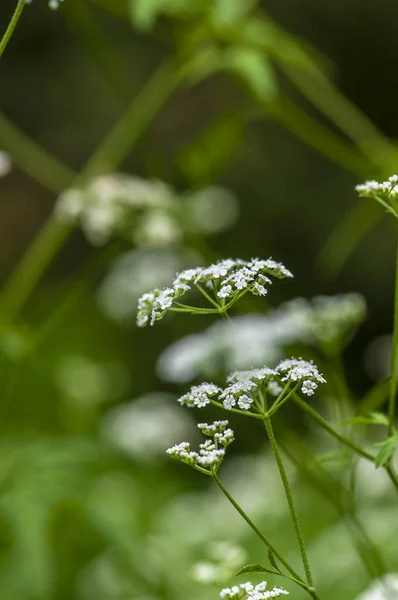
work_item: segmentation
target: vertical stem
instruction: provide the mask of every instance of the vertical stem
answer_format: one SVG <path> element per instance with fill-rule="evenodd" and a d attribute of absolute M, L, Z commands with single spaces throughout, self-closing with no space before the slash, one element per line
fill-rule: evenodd
<path fill-rule="evenodd" d="M 11 19 L 9 24 L 1 40 L 0 45 L 0 57 L 1 57 L 9 41 L 22 14 L 25 4 L 25 0 L 19 0 Z"/>
<path fill-rule="evenodd" d="M 295 506 L 291 489 L 286 472 L 273 430 L 271 419 L 267 417 L 264 421 L 265 428 L 270 441 L 271 446 L 279 471 L 286 496 L 296 535 L 308 584 L 313 588 L 313 582 L 307 554 L 296 509 Z"/>
<path fill-rule="evenodd" d="M 396 264 L 395 278 L 394 317 L 394 324 L 392 346 L 391 380 L 390 389 L 390 394 L 388 410 L 388 417 L 389 421 L 388 432 L 388 436 L 393 436 L 395 429 L 395 422 L 396 400 L 397 389 L 398 367 L 397 363 L 398 357 L 398 245 L 397 243 Z"/>

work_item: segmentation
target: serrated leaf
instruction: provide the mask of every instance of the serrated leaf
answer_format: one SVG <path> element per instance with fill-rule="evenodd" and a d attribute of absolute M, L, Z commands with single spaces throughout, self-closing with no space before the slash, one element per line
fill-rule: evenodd
<path fill-rule="evenodd" d="M 277 564 L 274 556 L 270 548 L 268 552 L 268 557 L 271 564 L 280 574 L 281 572 Z"/>
<path fill-rule="evenodd" d="M 238 571 L 235 575 L 236 576 L 243 574 L 247 574 L 255 572 L 268 572 L 267 568 L 264 567 L 260 565 L 252 564 L 251 565 L 247 565 Z"/>
<path fill-rule="evenodd" d="M 159 14 L 163 9 L 165 4 L 164 0 L 130 0 L 129 6 L 130 8 L 130 13 L 134 26 L 144 31 L 150 31 L 153 27 Z"/>
<path fill-rule="evenodd" d="M 277 85 L 273 69 L 264 52 L 263 51 L 241 46 L 235 46 L 228 49 L 224 55 L 224 68 L 237 74 L 242 78 L 254 96 L 261 101 L 269 101 L 275 97 L 277 93 Z"/>

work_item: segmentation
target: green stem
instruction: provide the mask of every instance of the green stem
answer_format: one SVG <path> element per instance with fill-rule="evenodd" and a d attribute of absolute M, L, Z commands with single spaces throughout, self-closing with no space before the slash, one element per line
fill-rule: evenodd
<path fill-rule="evenodd" d="M 320 70 L 301 69 L 293 66 L 283 59 L 278 59 L 278 63 L 280 67 L 301 93 L 346 135 L 350 138 L 366 157 L 375 165 L 380 168 L 385 169 L 386 157 L 392 162 L 396 159 L 396 149 L 368 118 L 337 89 L 323 74 Z"/>
<path fill-rule="evenodd" d="M 313 581 L 305 545 L 291 489 L 283 462 L 274 433 L 270 418 L 264 418 L 264 424 L 279 471 L 284 489 L 295 531 L 306 576 L 308 585 L 313 589 Z"/>
<path fill-rule="evenodd" d="M 174 69 L 170 60 L 166 60 L 139 95 L 135 97 L 130 106 L 122 116 L 117 124 L 95 152 L 87 164 L 77 183 L 80 183 L 90 177 L 108 170 L 114 170 L 131 151 L 137 141 L 156 114 L 180 82 L 183 74 L 183 69 Z M 51 262 L 70 234 L 73 228 L 58 221 L 52 214 L 27 249 L 19 264 L 15 268 L 10 278 L 3 288 L 0 298 L 0 311 L 6 319 L 13 320 L 17 315 Z"/>
<path fill-rule="evenodd" d="M 392 344 L 391 375 L 390 393 L 388 409 L 388 417 L 389 421 L 388 430 L 388 436 L 392 436 L 395 431 L 396 396 L 397 392 L 398 366 L 397 360 L 398 362 L 398 245 L 397 243 L 396 260 L 395 285 L 394 312 L 394 324 Z"/>
<path fill-rule="evenodd" d="M 14 162 L 24 171 L 41 184 L 57 194 L 61 192 L 68 187 L 76 176 L 75 173 L 47 152 L 14 125 L 4 114 L 0 113 L 0 146 L 10 153 Z"/>
<path fill-rule="evenodd" d="M 10 40 L 18 22 L 22 14 L 25 4 L 25 0 L 19 0 L 8 26 L 0 42 L 0 58 L 4 52 L 9 41 Z"/>
<path fill-rule="evenodd" d="M 136 96 L 118 122 L 95 151 L 85 167 L 84 176 L 89 177 L 113 170 L 118 167 L 131 151 L 140 137 L 150 124 L 156 115 L 184 78 L 186 70 L 185 66 L 178 67 L 170 59 L 166 59 L 155 72 L 144 89 Z"/>
<path fill-rule="evenodd" d="M 220 307 L 211 297 L 199 284 L 195 284 L 196 287 L 200 292 L 208 301 L 211 304 L 216 307 L 218 311 L 220 311 Z"/>
<path fill-rule="evenodd" d="M 272 118 L 279 123 L 296 136 L 296 137 L 328 158 L 333 162 L 362 178 L 372 168 L 368 160 L 359 153 L 339 136 L 330 131 L 330 129 L 311 117 L 288 99 L 279 97 L 277 100 L 262 105 L 263 110 Z"/>
<path fill-rule="evenodd" d="M 212 476 L 215 482 L 226 497 L 250 527 L 256 534 L 259 538 L 266 546 L 278 560 L 297 581 L 304 583 L 303 579 L 299 575 L 280 554 L 264 535 L 261 532 L 249 517 L 231 495 L 222 483 L 216 474 Z"/>
<path fill-rule="evenodd" d="M 349 439 L 339 433 L 322 417 L 303 400 L 301 398 L 298 394 L 294 394 L 293 398 L 296 404 L 314 420 L 326 431 L 329 433 L 344 445 L 348 447 L 356 453 L 366 459 L 374 463 L 376 458 L 375 456 L 362 449 Z M 394 486 L 398 492 L 398 477 L 391 465 L 383 465 L 390 479 Z"/>
<path fill-rule="evenodd" d="M 263 416 L 259 415 L 261 414 L 256 414 L 249 411 L 243 411 L 238 409 L 232 408 L 227 411 L 231 412 L 248 417 L 257 418 L 255 419 L 263 420 Z M 226 410 L 224 406 L 220 403 L 214 400 L 211 400 L 211 404 L 215 406 L 224 410 Z"/>

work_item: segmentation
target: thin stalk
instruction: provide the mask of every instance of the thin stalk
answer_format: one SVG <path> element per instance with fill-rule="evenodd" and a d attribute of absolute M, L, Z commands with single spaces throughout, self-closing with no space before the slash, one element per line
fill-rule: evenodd
<path fill-rule="evenodd" d="M 17 5 L 12 16 L 8 26 L 0 42 L 0 58 L 5 50 L 7 45 L 10 40 L 18 22 L 22 14 L 25 4 L 25 0 L 19 0 Z"/>
<path fill-rule="evenodd" d="M 195 284 L 196 287 L 200 292 L 208 301 L 211 304 L 219 310 L 220 310 L 220 307 L 211 297 L 199 284 Z"/>
<path fill-rule="evenodd" d="M 299 139 L 348 171 L 362 178 L 371 170 L 372 166 L 366 158 L 361 155 L 358 151 L 343 140 L 340 136 L 335 134 L 327 127 L 310 116 L 289 100 L 285 98 L 279 98 L 275 101 L 261 104 L 263 110 L 273 119 L 278 122 Z"/>
<path fill-rule="evenodd" d="M 76 176 L 74 172 L 51 155 L 23 132 L 18 129 L 4 114 L 0 112 L 0 146 L 10 153 L 14 162 L 24 171 L 42 185 L 57 194 L 58 194 L 68 187 Z"/>
<path fill-rule="evenodd" d="M 338 432 L 318 413 L 303 400 L 301 398 L 298 394 L 294 394 L 293 399 L 296 404 L 314 420 L 325 430 L 342 443 L 358 454 L 370 461 L 373 462 L 375 461 L 375 456 L 359 447 L 353 442 L 349 439 L 342 435 Z"/>
<path fill-rule="evenodd" d="M 325 430 L 343 444 L 348 447 L 359 455 L 375 464 L 376 457 L 358 446 L 349 439 L 339 433 L 322 417 L 304 401 L 300 397 L 298 394 L 294 394 L 293 399 L 298 406 L 314 420 Z M 383 465 L 390 479 L 397 491 L 398 491 L 398 477 L 392 466 L 387 464 L 388 465 Z"/>
<path fill-rule="evenodd" d="M 305 544 L 300 525 L 293 497 L 290 485 L 274 433 L 271 420 L 270 418 L 264 418 L 264 424 L 279 471 L 288 504 L 294 527 L 306 576 L 307 582 L 310 587 L 313 588 L 313 581 Z"/>
<path fill-rule="evenodd" d="M 244 415 L 246 417 L 251 417 L 256 419 L 263 420 L 263 416 L 262 415 L 253 413 L 249 411 L 242 411 L 238 409 L 232 408 L 230 408 L 229 411 L 240 415 Z M 225 410 L 224 406 L 220 403 L 214 400 L 211 400 L 211 404 L 217 407 Z"/>
<path fill-rule="evenodd" d="M 135 97 L 130 106 L 122 116 L 117 124 L 96 150 L 76 183 L 81 183 L 89 177 L 107 171 L 115 169 L 131 151 L 139 138 L 180 82 L 183 74 L 183 69 L 175 69 L 167 58 L 164 63 L 157 70 L 145 88 Z M 31 242 L 22 258 L 3 288 L 0 298 L 0 311 L 3 317 L 9 320 L 13 320 L 22 308 L 31 293 L 59 250 L 73 230 L 72 226 L 60 223 L 52 214 L 37 235 Z"/>
<path fill-rule="evenodd" d="M 389 422 L 388 429 L 388 436 L 392 436 L 395 431 L 396 396 L 397 394 L 398 364 L 397 365 L 398 357 L 398 245 L 397 243 L 396 261 L 395 284 L 394 313 L 394 324 L 392 346 L 391 373 L 390 392 L 388 410 L 388 418 Z"/>
<path fill-rule="evenodd" d="M 301 577 L 280 554 L 266 537 L 262 533 L 253 522 L 240 506 L 231 495 L 222 483 L 216 474 L 212 476 L 215 482 L 226 497 L 233 506 L 259 538 L 286 569 L 298 582 L 305 583 Z"/>

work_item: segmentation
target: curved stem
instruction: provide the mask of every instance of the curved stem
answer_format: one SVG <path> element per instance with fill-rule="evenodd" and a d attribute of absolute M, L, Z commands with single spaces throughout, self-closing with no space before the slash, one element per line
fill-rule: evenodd
<path fill-rule="evenodd" d="M 395 284 L 394 313 L 394 324 L 392 344 L 391 374 L 390 392 L 388 410 L 388 418 L 389 422 L 388 429 L 388 436 L 392 436 L 395 431 L 395 423 L 396 401 L 397 390 L 398 368 L 397 360 L 398 362 L 398 245 L 397 243 L 396 261 Z"/>
<path fill-rule="evenodd" d="M 25 4 L 25 0 L 19 0 L 11 19 L 9 24 L 0 42 L 0 58 L 5 50 L 9 41 L 10 40 L 18 22 L 22 14 Z"/>
<path fill-rule="evenodd" d="M 279 471 L 284 489 L 295 531 L 307 580 L 308 584 L 312 589 L 313 585 L 313 581 L 304 541 L 291 489 L 283 462 L 274 433 L 270 418 L 264 418 L 264 424 Z"/>
<path fill-rule="evenodd" d="M 303 579 L 299 575 L 280 554 L 269 541 L 261 532 L 249 517 L 231 495 L 222 483 L 216 474 L 212 476 L 215 482 L 226 497 L 229 501 L 239 513 L 246 522 L 259 538 L 266 546 L 278 560 L 297 581 L 304 583 Z"/>

